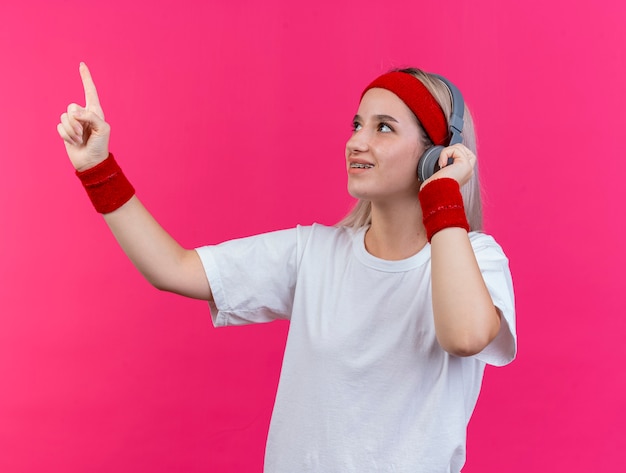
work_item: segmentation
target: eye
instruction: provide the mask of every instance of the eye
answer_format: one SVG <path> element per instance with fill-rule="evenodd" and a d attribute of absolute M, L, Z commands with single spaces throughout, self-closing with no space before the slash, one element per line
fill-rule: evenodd
<path fill-rule="evenodd" d="M 362 125 L 358 122 L 356 121 L 352 123 L 352 131 L 354 132 L 359 131 L 362 127 Z"/>
<path fill-rule="evenodd" d="M 384 122 L 381 122 L 378 126 L 378 131 L 385 133 L 389 133 L 394 131 L 392 127 L 388 124 Z"/>

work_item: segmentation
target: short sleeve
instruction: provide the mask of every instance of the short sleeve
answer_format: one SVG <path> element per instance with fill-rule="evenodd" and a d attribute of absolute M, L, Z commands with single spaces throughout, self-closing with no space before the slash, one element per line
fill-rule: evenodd
<path fill-rule="evenodd" d="M 492 342 L 475 357 L 482 361 L 495 366 L 503 366 L 511 362 L 516 357 L 517 344 L 514 293 L 512 279 L 507 258 L 502 249 L 491 236 L 479 233 L 470 233 L 470 238 L 482 275 L 495 306 L 501 314 L 501 322 L 500 331 Z"/>
<path fill-rule="evenodd" d="M 269 322 L 278 319 L 289 319 L 292 311 L 294 294 L 297 277 L 299 235 L 301 227 L 295 229 L 283 230 L 229 241 L 218 245 L 201 247 L 196 249 L 204 267 L 213 295 L 214 301 L 209 303 L 213 322 L 216 327 L 222 326 Z"/>

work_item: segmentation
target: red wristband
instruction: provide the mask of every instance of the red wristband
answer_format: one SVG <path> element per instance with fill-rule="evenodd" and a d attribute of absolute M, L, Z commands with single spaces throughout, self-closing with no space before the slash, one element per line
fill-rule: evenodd
<path fill-rule="evenodd" d="M 458 182 L 450 178 L 441 178 L 432 181 L 423 187 L 419 193 L 419 198 L 422 210 L 423 218 L 423 222 L 426 229 L 428 241 L 430 242 L 433 235 L 444 228 L 453 227 L 459 227 L 469 231 L 469 227 L 465 213 L 463 201 Z"/>
<path fill-rule="evenodd" d="M 107 158 L 97 165 L 84 171 L 75 171 L 81 181 L 93 205 L 98 212 L 104 214 L 109 213 L 117 209 L 127 202 L 135 193 L 134 189 L 115 160 L 111 153 Z"/>

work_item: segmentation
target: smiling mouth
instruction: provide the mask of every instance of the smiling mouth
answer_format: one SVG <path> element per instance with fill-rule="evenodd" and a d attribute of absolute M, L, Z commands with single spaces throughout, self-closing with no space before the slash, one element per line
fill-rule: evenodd
<path fill-rule="evenodd" d="M 372 168 L 375 166 L 371 164 L 355 163 L 351 163 L 350 166 L 350 168 L 363 169 L 367 169 Z"/>

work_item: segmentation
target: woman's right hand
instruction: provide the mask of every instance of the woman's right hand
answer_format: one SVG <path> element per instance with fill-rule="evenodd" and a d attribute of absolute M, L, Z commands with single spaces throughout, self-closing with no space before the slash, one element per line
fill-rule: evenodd
<path fill-rule="evenodd" d="M 85 64 L 81 63 L 79 69 L 85 95 L 85 107 L 73 103 L 68 106 L 67 111 L 61 115 L 61 121 L 57 126 L 57 130 L 64 142 L 68 156 L 77 171 L 84 171 L 95 166 L 106 159 L 109 154 L 108 146 L 110 134 L 110 126 L 104 119 L 104 114 L 100 104 L 96 88 L 89 70 Z"/>

